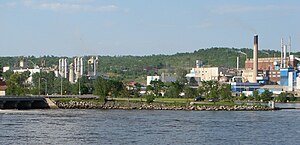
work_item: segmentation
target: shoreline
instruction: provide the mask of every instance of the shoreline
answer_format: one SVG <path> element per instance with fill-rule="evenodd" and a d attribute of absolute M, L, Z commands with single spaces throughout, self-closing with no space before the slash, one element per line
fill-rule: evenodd
<path fill-rule="evenodd" d="M 247 105 L 235 105 L 231 106 L 219 105 L 221 106 L 215 105 L 175 105 L 164 103 L 154 103 L 134 102 L 116 102 L 112 101 L 104 102 L 79 101 L 74 101 L 72 100 L 68 102 L 57 101 L 53 101 L 59 109 L 99 109 L 106 110 L 111 109 L 132 110 L 176 110 L 197 111 L 268 111 L 277 110 L 271 108 L 267 106 Z"/>

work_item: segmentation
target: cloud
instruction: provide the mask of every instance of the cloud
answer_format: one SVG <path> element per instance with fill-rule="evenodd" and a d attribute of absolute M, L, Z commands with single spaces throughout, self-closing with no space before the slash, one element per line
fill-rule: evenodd
<path fill-rule="evenodd" d="M 0 4 L 0 7 L 15 7 L 17 4 L 17 2 L 6 2 L 8 3 Z"/>
<path fill-rule="evenodd" d="M 41 3 L 35 2 L 29 0 L 25 0 L 27 1 L 24 1 L 24 6 L 35 9 L 46 10 L 54 11 L 58 11 L 77 12 L 112 12 L 117 11 L 119 10 L 118 6 L 114 5 L 94 5 L 90 4 L 72 3 L 53 2 L 45 2 Z"/>
<path fill-rule="evenodd" d="M 236 13 L 253 12 L 260 12 L 277 11 L 292 10 L 296 10 L 300 8 L 296 6 L 286 5 L 266 5 L 262 6 L 250 5 L 225 5 L 223 6 L 219 6 L 213 9 L 212 10 L 211 12 L 219 14 Z"/>

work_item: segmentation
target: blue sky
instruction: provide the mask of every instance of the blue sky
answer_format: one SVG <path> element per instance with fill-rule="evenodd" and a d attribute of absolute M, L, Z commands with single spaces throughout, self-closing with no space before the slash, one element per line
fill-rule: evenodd
<path fill-rule="evenodd" d="M 292 39 L 292 51 L 299 51 L 300 43 L 300 0 L 294 0 L 212 0 L 104 0 L 0 0 L 0 56 L 32 55 L 37 56 L 49 55 L 62 56 L 91 55 L 140 55 L 163 54 L 174 54 L 178 52 L 192 52 L 201 48 L 220 47 L 253 48 L 253 36 L 256 32 L 259 36 L 259 49 L 270 49 L 279 50 L 280 46 L 280 39 L 283 38 L 286 42 L 290 35 Z"/>

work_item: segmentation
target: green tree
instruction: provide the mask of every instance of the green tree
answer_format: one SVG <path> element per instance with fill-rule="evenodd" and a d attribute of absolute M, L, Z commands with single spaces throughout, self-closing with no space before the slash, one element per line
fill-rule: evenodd
<path fill-rule="evenodd" d="M 228 84 L 221 84 L 219 87 L 220 96 L 221 98 L 219 99 L 225 100 L 232 101 L 231 88 L 232 87 Z"/>
<path fill-rule="evenodd" d="M 14 74 L 14 72 L 10 70 L 6 70 L 8 71 L 2 73 L 2 76 L 4 80 L 5 81 L 9 80 L 10 76 Z"/>
<path fill-rule="evenodd" d="M 155 81 L 151 81 L 150 83 L 153 88 L 153 92 L 155 96 L 160 96 L 160 92 L 161 92 L 164 86 L 164 83 L 160 80 L 153 80 Z"/>
<path fill-rule="evenodd" d="M 220 95 L 219 97 L 220 93 L 219 95 L 219 83 L 216 81 L 204 81 L 200 82 L 202 83 L 202 89 L 199 89 L 205 91 L 203 92 L 205 96 L 205 98 L 212 100 L 213 100 L 214 104 L 216 100 L 219 99 Z"/>
<path fill-rule="evenodd" d="M 105 80 L 105 79 L 101 77 L 97 77 L 97 78 L 94 83 L 94 89 L 95 87 L 94 94 L 102 97 L 106 97 L 108 95 L 109 91 L 109 87 L 107 85 L 107 80 Z"/>
<path fill-rule="evenodd" d="M 287 102 L 288 98 L 287 100 L 287 93 L 285 92 L 281 92 L 278 96 L 274 98 L 276 101 L 281 102 L 285 102 L 283 103 Z"/>
<path fill-rule="evenodd" d="M 258 91 L 256 90 L 253 91 L 253 96 L 255 101 L 260 101 L 261 100 L 261 96 L 260 96 Z"/>
<path fill-rule="evenodd" d="M 268 90 L 265 90 L 261 95 L 261 97 L 262 101 L 267 102 L 265 101 L 270 101 L 271 100 L 271 96 L 274 94 Z"/>
<path fill-rule="evenodd" d="M 27 82 L 28 77 L 29 79 L 30 72 L 24 72 L 22 73 L 16 73 L 12 74 L 6 82 L 7 83 L 7 87 L 6 94 L 9 95 L 13 95 L 17 96 L 24 95 L 29 93 L 29 84 Z"/>
<path fill-rule="evenodd" d="M 186 84 L 187 82 L 187 80 L 185 76 L 186 76 L 187 72 L 185 69 L 179 68 L 177 69 L 176 69 L 175 73 L 176 71 L 176 77 L 177 81 L 178 81 L 182 84 Z"/>
<path fill-rule="evenodd" d="M 247 99 L 246 95 L 242 93 L 240 97 L 239 96 L 239 100 L 243 100 Z"/>
<path fill-rule="evenodd" d="M 70 82 L 69 83 L 68 79 L 59 77 L 60 78 L 55 78 L 54 81 L 54 87 L 53 85 L 54 94 L 70 95 L 72 91 L 72 86 Z"/>
<path fill-rule="evenodd" d="M 41 73 L 36 73 L 32 74 L 32 83 L 31 90 L 32 94 L 38 95 L 40 91 L 40 93 L 45 95 L 46 94 L 53 94 L 55 92 L 54 88 L 54 84 L 55 76 L 54 72 L 39 72 Z"/>
<path fill-rule="evenodd" d="M 168 88 L 166 93 L 168 97 L 175 98 L 179 97 L 179 95 L 183 90 L 184 84 L 182 84 L 178 81 L 174 81 L 176 82 L 171 82 Z"/>
<path fill-rule="evenodd" d="M 188 98 L 196 98 L 198 95 L 197 89 L 189 87 L 190 86 L 185 86 L 184 89 L 185 97 Z"/>

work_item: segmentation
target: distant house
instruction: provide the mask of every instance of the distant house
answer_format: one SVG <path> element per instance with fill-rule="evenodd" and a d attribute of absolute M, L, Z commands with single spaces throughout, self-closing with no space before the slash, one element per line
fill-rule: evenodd
<path fill-rule="evenodd" d="M 0 82 L 0 96 L 5 96 L 5 92 L 7 88 L 6 83 L 1 81 Z"/>

